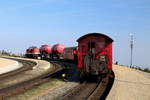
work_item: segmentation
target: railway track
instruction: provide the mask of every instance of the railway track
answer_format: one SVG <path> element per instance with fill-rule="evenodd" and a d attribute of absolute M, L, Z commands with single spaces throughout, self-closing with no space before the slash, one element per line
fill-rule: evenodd
<path fill-rule="evenodd" d="M 92 79 L 90 78 L 74 88 L 66 92 L 68 93 L 64 94 L 61 98 L 60 96 L 60 100 L 105 100 L 105 99 L 107 96 L 113 84 L 114 78 L 114 73 L 112 73 L 112 75 L 104 77 L 98 78 L 98 80 Z"/>
<path fill-rule="evenodd" d="M 7 98 L 16 94 L 18 94 L 24 92 L 33 87 L 40 84 L 51 80 L 51 78 L 55 76 L 63 70 L 60 64 L 57 64 L 57 62 L 50 62 L 52 63 L 54 67 L 53 71 L 45 73 L 45 74 L 38 76 L 31 78 L 33 79 L 28 79 L 23 81 L 12 84 L 6 84 L 8 85 L 0 84 L 0 100 L 7 100 Z M 6 74 L 1 76 L 0 79 L 0 83 L 3 82 L 1 83 L 5 83 L 5 82 L 13 80 L 14 77 L 19 75 L 20 77 L 24 77 L 24 76 L 26 72 L 27 71 L 32 69 L 32 67 L 37 63 L 30 61 L 20 60 L 16 60 L 18 61 L 24 64 L 22 65 L 27 67 L 24 69 L 20 69 Z"/>
<path fill-rule="evenodd" d="M 62 100 L 104 100 L 107 96 L 113 84 L 114 78 L 114 73 L 112 73 L 111 77 L 109 76 L 101 78 L 98 78 L 98 80 L 93 80 L 95 79 L 89 80 L 92 78 L 90 78 L 79 85 L 78 85 L 73 89 L 71 89 L 65 93 L 62 97 L 59 98 Z M 51 61 L 54 67 L 55 66 L 52 72 L 43 74 L 43 75 L 38 76 L 28 80 L 14 84 L 5 86 L 4 87 L 0 85 L 0 100 L 8 100 L 6 99 L 16 94 L 22 93 L 30 89 L 35 86 L 52 80 L 52 78 L 63 72 L 63 67 L 61 66 L 64 66 L 64 62 L 55 61 Z M 30 65 L 29 69 L 25 69 L 24 71 L 21 72 L 24 72 L 28 70 L 32 69 L 33 66 L 37 64 L 34 62 L 27 62 L 23 60 L 20 60 L 18 61 L 24 63 L 24 66 L 28 66 Z M 0 82 L 6 79 L 7 77 L 9 80 L 10 76 L 13 76 L 17 75 L 17 72 L 11 72 L 13 73 L 9 73 L 1 77 L 0 78 L 1 79 Z M 18 71 L 19 75 L 20 74 L 22 73 Z"/>

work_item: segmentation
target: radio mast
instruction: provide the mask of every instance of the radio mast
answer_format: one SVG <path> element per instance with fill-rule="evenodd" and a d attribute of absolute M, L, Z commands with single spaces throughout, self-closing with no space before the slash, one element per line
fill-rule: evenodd
<path fill-rule="evenodd" d="M 133 61 L 133 44 L 134 46 L 133 41 L 133 34 L 130 34 L 130 39 L 131 37 L 130 44 L 131 51 L 130 60 L 130 67 L 132 67 Z"/>

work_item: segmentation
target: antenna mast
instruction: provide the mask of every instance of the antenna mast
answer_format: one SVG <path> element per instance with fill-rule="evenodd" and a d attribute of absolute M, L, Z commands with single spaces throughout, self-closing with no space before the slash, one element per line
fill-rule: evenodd
<path fill-rule="evenodd" d="M 133 34 L 130 34 L 131 39 L 130 42 L 131 53 L 130 58 L 130 67 L 132 67 L 133 61 L 133 44 L 134 46 L 133 41 Z"/>

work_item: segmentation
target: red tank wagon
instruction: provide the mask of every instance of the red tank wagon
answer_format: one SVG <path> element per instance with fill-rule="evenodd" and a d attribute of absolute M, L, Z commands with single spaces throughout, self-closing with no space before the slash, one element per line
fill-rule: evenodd
<path fill-rule="evenodd" d="M 78 44 L 78 69 L 80 69 L 81 73 L 81 75 L 97 75 L 105 73 L 109 73 L 111 71 L 112 67 L 112 44 L 113 40 L 109 37 L 103 34 L 99 33 L 90 33 L 81 37 L 77 40 Z"/>
<path fill-rule="evenodd" d="M 40 48 L 41 58 L 45 58 L 43 59 L 47 58 L 46 59 L 51 57 L 52 49 L 51 51 L 51 46 L 47 45 L 42 45 Z"/>
<path fill-rule="evenodd" d="M 57 44 L 53 46 L 52 49 L 52 58 L 55 59 L 55 58 L 58 59 L 62 58 L 62 53 L 63 55 L 65 46 L 61 44 Z"/>

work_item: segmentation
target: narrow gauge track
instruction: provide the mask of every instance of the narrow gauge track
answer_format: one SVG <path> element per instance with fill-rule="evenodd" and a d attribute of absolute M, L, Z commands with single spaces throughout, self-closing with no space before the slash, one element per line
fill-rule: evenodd
<path fill-rule="evenodd" d="M 105 100 L 105 99 L 107 96 L 113 84 L 114 80 L 114 73 L 112 72 L 113 73 L 109 76 L 98 78 L 97 82 L 94 78 L 94 80 L 90 78 L 74 88 L 70 90 L 59 99 L 64 100 Z"/>
<path fill-rule="evenodd" d="M 4 87 L 0 87 L 0 100 L 7 100 L 7 98 L 16 94 L 18 94 L 24 92 L 33 87 L 40 84 L 51 80 L 51 78 L 55 76 L 63 70 L 60 64 L 57 64 L 57 62 L 50 62 L 55 66 L 54 70 L 49 73 L 46 73 L 42 75 L 38 76 L 28 80 L 26 80 L 22 82 L 21 82 L 11 85 Z M 15 73 L 14 71 L 13 75 L 17 75 L 16 71 Z M 21 62 L 23 61 L 25 64 L 24 60 L 18 60 Z M 9 75 L 6 75 L 6 77 L 11 77 Z M 27 64 L 26 62 L 25 66 Z M 30 65 L 31 69 L 33 66 L 31 67 Z M 0 80 L 0 81 L 4 81 L 2 80 Z M 31 63 L 30 60 L 29 62 Z M 21 74 L 20 72 L 19 74 Z"/>

